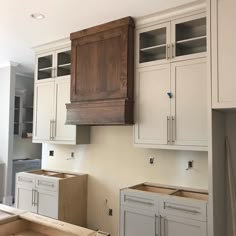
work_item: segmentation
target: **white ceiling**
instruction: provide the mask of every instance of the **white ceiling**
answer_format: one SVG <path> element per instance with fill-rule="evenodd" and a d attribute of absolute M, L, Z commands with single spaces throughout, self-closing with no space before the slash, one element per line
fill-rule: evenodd
<path fill-rule="evenodd" d="M 68 37 L 70 33 L 96 25 L 127 16 L 138 17 L 153 13 L 190 2 L 195 0 L 98 0 L 84 0 L 86 1 L 77 0 L 0 0 L 0 65 L 8 61 L 19 62 L 26 72 L 33 72 L 34 56 L 33 51 L 31 47 L 63 38 Z M 40 12 L 46 16 L 46 19 L 37 21 L 31 18 L 30 19 L 30 14 Z"/>

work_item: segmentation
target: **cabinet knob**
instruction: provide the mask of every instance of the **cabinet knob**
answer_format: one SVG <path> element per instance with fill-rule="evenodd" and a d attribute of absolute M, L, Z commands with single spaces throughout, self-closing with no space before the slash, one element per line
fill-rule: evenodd
<path fill-rule="evenodd" d="M 167 94 L 169 97 L 170 98 L 174 97 L 173 96 L 171 92 L 168 92 Z"/>

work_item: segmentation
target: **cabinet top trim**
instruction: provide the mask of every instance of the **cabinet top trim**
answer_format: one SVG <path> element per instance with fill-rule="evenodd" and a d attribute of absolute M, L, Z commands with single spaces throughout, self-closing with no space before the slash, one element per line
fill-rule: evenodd
<path fill-rule="evenodd" d="M 192 13 L 196 10 L 196 14 L 201 12 L 206 11 L 206 2 L 205 0 L 201 0 L 199 1 L 195 1 L 192 3 L 187 4 L 169 9 L 152 14 L 141 17 L 140 17 L 135 20 L 136 28 L 140 28 L 145 27 L 153 23 L 158 23 L 161 21 L 166 20 L 164 21 L 172 20 L 176 18 L 183 17 L 187 14 Z"/>
<path fill-rule="evenodd" d="M 134 27 L 134 22 L 133 18 L 129 16 L 130 17 L 121 18 L 123 19 L 116 20 L 106 23 L 99 25 L 86 29 L 76 32 L 70 34 L 70 39 L 72 40 L 86 36 L 101 32 L 113 29 L 119 27 L 125 26 L 125 25 L 129 26 Z"/>
<path fill-rule="evenodd" d="M 72 46 L 71 45 L 71 43 L 69 37 L 65 38 L 58 40 L 50 42 L 33 47 L 31 48 L 37 53 L 35 54 L 43 53 L 49 51 L 53 51 L 63 48 Z"/>

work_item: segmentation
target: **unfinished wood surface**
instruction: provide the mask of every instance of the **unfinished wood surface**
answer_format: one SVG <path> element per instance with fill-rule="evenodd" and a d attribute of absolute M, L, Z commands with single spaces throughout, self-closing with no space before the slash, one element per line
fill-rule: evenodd
<path fill-rule="evenodd" d="M 199 193 L 195 192 L 192 192 L 180 190 L 181 191 L 178 191 L 172 194 L 172 195 L 180 197 L 189 198 L 194 199 L 207 201 L 208 199 L 208 194 Z"/>
<path fill-rule="evenodd" d="M 144 191 L 156 193 L 163 194 L 170 194 L 174 192 L 176 192 L 176 190 L 174 189 L 163 188 L 150 186 L 146 185 L 141 185 L 132 187 L 130 188 L 134 189 Z"/>
<path fill-rule="evenodd" d="M 15 208 L 2 204 L 0 204 L 0 210 L 6 212 L 10 214 L 17 215 L 24 213 L 25 211 Z"/>
<path fill-rule="evenodd" d="M 81 226 L 86 227 L 87 211 L 87 175 L 82 175 L 78 176 L 73 176 L 69 178 L 62 179 L 59 184 L 59 215 L 58 219 L 73 224 Z M 68 175 L 66 176 L 72 176 L 70 175 L 66 174 Z"/>
<path fill-rule="evenodd" d="M 95 231 L 85 228 L 77 226 L 64 222 L 63 222 L 46 217 L 27 212 L 27 213 L 22 214 L 20 217 L 25 220 L 25 221 L 30 222 L 30 228 L 38 232 L 43 233 L 50 236 L 75 236 L 73 235 L 80 236 L 87 236 L 93 234 Z"/>

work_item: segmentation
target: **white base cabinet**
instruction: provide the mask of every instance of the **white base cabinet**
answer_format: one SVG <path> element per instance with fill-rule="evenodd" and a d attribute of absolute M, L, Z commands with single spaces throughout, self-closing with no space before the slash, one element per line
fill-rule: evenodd
<path fill-rule="evenodd" d="M 83 174 L 79 175 L 67 174 L 62 173 L 45 171 L 41 170 L 26 172 L 17 173 L 16 178 L 16 194 L 15 198 L 16 208 L 31 212 L 56 219 L 64 221 L 70 223 L 82 226 L 86 226 L 87 190 L 87 175 Z"/>
<path fill-rule="evenodd" d="M 169 189 L 158 188 L 157 192 L 154 187 L 147 187 L 144 185 L 138 185 L 136 186 L 121 190 L 120 195 L 120 213 L 119 236 L 195 236 L 207 236 L 207 200 L 206 202 L 207 196 L 206 194 L 185 191 L 185 196 L 189 196 L 187 198 L 178 196 L 181 190 L 177 190 L 173 188 Z"/>

